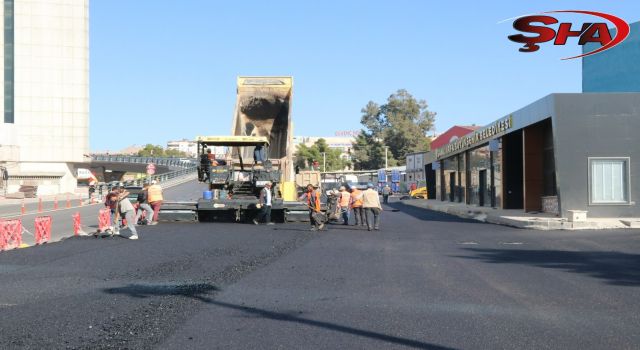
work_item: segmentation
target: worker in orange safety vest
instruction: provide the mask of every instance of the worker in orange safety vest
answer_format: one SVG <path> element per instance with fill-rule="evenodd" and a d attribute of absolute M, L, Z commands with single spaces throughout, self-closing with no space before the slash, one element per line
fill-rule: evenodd
<path fill-rule="evenodd" d="M 359 225 L 363 227 L 366 226 L 365 220 L 365 215 L 363 207 L 362 191 L 354 187 L 353 186 L 350 190 L 352 201 L 351 207 L 354 214 L 355 220 L 355 226 Z"/>
<path fill-rule="evenodd" d="M 158 218 L 158 214 L 161 206 L 163 202 L 163 194 L 162 187 L 158 184 L 156 180 L 153 180 L 147 191 L 148 191 L 148 202 L 153 209 L 153 221 L 149 224 L 153 225 L 157 224 Z"/>

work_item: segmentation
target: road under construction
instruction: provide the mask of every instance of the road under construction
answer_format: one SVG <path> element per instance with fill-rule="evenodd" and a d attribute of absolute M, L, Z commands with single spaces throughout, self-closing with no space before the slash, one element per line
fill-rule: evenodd
<path fill-rule="evenodd" d="M 237 223 L 162 223 L 138 228 L 140 239 L 70 237 L 59 243 L 0 252 L 0 349 L 213 349 L 303 349 L 350 348 L 385 349 L 584 349 L 631 349 L 640 344 L 637 295 L 640 279 L 637 271 L 639 244 L 636 231 L 560 232 L 523 230 L 471 221 L 410 206 L 394 198 L 383 210 L 380 231 L 368 231 L 354 226 L 330 225 L 327 232 L 311 232 L 307 223 L 290 223 L 265 226 Z M 193 180 L 166 190 L 167 200 L 191 200 L 200 195 L 204 185 Z M 101 205 L 83 207 L 83 218 L 89 226 Z M 54 214 L 54 222 L 71 215 L 72 210 L 61 210 Z"/>

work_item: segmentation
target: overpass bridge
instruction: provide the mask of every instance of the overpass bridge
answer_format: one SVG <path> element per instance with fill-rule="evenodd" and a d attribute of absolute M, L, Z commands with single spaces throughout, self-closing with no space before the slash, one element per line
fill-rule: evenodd
<path fill-rule="evenodd" d="M 113 155 L 92 155 L 89 162 L 74 163 L 75 168 L 86 168 L 93 172 L 100 181 L 108 182 L 115 181 L 121 181 L 124 174 L 128 172 L 139 173 L 146 173 L 146 166 L 151 163 L 155 165 L 157 175 L 165 174 L 170 172 L 195 166 L 194 162 L 176 158 L 144 157 L 123 156 Z"/>

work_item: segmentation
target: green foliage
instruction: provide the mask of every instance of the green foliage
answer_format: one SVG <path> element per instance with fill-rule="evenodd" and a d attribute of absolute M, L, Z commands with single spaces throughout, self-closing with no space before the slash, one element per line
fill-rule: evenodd
<path fill-rule="evenodd" d="M 376 140 L 371 133 L 363 132 L 356 137 L 356 142 L 355 140 L 353 149 L 354 169 L 357 170 L 365 170 L 380 169 L 385 167 L 385 149 L 382 143 Z M 388 166 L 397 166 L 397 161 L 392 156 L 390 149 L 388 151 L 387 158 Z"/>
<path fill-rule="evenodd" d="M 331 171 L 342 170 L 350 166 L 350 162 L 341 158 L 340 156 L 342 152 L 338 149 L 330 149 L 325 139 L 319 138 L 313 145 L 309 147 L 303 144 L 299 145 L 295 154 L 295 164 L 302 170 L 311 170 L 313 161 L 316 160 L 319 164 L 321 171 L 324 171 L 323 166 L 323 152 L 325 153 L 326 161 L 326 171 Z"/>
<path fill-rule="evenodd" d="M 145 157 L 189 157 L 186 153 L 181 151 L 170 149 L 165 149 L 158 145 L 147 144 L 145 147 L 138 152 L 138 156 Z"/>
<path fill-rule="evenodd" d="M 423 151 L 428 151 L 430 140 L 426 136 L 427 132 L 433 130 L 436 113 L 429 111 L 425 100 L 416 100 L 407 90 L 401 89 L 388 97 L 386 104 L 379 105 L 371 100 L 361 111 L 362 115 L 361 123 L 364 127 L 363 133 L 357 138 L 354 144 L 354 164 L 356 169 L 375 169 L 384 167 L 384 146 L 388 146 L 388 160 L 389 166 L 398 164 L 404 165 L 407 153 Z"/>

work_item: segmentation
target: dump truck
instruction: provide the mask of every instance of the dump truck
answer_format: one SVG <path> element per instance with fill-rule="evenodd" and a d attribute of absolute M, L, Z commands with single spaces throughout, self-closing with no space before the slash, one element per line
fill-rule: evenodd
<path fill-rule="evenodd" d="M 308 212 L 305 204 L 297 201 L 294 173 L 291 109 L 293 78 L 289 77 L 237 77 L 237 95 L 230 136 L 198 136 L 196 139 L 199 155 L 203 161 L 198 172 L 199 180 L 208 184 L 209 196 L 199 199 L 194 208 L 199 220 L 230 218 L 239 221 L 249 221 L 256 215 L 259 193 L 268 181 L 272 182 L 272 218 L 276 221 L 300 221 L 308 219 Z M 186 213 L 185 203 L 172 203 L 164 211 L 168 220 L 178 220 L 182 217 L 192 218 L 181 214 Z M 223 159 L 217 160 L 214 166 L 207 162 L 207 150 L 215 146 L 224 146 L 228 150 Z"/>
<path fill-rule="evenodd" d="M 293 81 L 292 77 L 237 77 L 237 95 L 232 126 L 231 136 L 243 136 L 266 137 L 270 145 L 268 153 L 266 157 L 276 165 L 282 173 L 282 182 L 294 182 L 294 176 L 293 153 L 294 153 L 292 124 L 291 119 L 291 110 Z M 253 149 L 246 148 L 242 150 L 244 159 L 253 159 Z"/>

